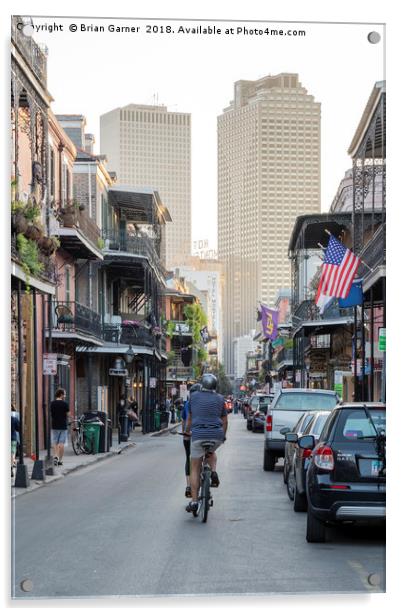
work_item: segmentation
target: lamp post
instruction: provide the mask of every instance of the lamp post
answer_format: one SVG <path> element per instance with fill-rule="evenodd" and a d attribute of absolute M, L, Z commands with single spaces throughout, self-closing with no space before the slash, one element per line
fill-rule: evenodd
<path fill-rule="evenodd" d="M 309 373 L 311 365 L 311 363 L 310 359 L 306 357 L 305 360 L 306 379 L 306 385 L 308 389 L 309 387 Z"/>
<path fill-rule="evenodd" d="M 120 441 L 127 442 L 128 438 L 128 413 L 127 415 L 128 407 L 128 389 L 130 380 L 128 374 L 123 378 L 125 379 L 124 396 L 125 401 L 124 412 L 120 416 L 120 424 L 121 428 L 120 435 Z M 134 349 L 133 351 L 132 347 L 130 343 L 129 347 L 124 356 L 125 362 L 128 367 L 132 362 L 135 356 Z"/>

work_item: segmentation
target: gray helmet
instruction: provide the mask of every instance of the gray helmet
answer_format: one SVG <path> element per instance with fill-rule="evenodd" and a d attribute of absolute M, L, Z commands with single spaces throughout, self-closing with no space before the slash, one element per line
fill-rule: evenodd
<path fill-rule="evenodd" d="M 202 387 L 200 383 L 194 383 L 190 388 L 189 393 L 191 394 L 202 389 Z"/>
<path fill-rule="evenodd" d="M 208 373 L 207 373 L 202 376 L 201 383 L 201 385 L 203 390 L 212 390 L 212 391 L 216 390 L 217 384 L 217 379 L 214 374 Z"/>

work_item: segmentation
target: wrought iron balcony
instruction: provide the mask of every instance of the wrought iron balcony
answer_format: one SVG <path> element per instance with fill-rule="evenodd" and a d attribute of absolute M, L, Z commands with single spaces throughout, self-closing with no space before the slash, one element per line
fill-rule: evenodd
<path fill-rule="evenodd" d="M 386 233 L 385 224 L 382 224 L 377 230 L 367 243 L 366 243 L 359 255 L 366 265 L 373 270 L 377 267 L 386 264 Z M 362 263 L 359 268 L 358 275 L 363 276 L 367 273 L 367 267 Z"/>
<path fill-rule="evenodd" d="M 123 345 L 144 346 L 150 348 L 154 348 L 162 352 L 166 352 L 166 339 L 161 336 L 154 335 L 150 329 L 141 325 L 139 326 L 105 323 L 102 330 L 102 336 L 105 342 L 115 345 Z"/>
<path fill-rule="evenodd" d="M 15 15 L 12 19 L 12 41 L 18 50 L 27 62 L 30 67 L 41 83 L 46 87 L 47 85 L 47 58 L 45 53 L 31 36 L 26 36 L 22 30 L 22 25 L 27 22 L 21 17 Z"/>
<path fill-rule="evenodd" d="M 82 210 L 74 204 L 69 204 L 65 207 L 60 208 L 57 212 L 60 227 L 59 234 L 61 243 L 63 248 L 78 258 L 102 258 L 102 254 L 100 245 L 101 237 L 101 233 L 99 228 L 93 220 L 89 218 L 85 210 Z"/>
<path fill-rule="evenodd" d="M 151 266 L 165 278 L 166 276 L 166 271 L 162 264 L 152 239 L 148 237 L 139 235 L 135 235 L 125 231 L 103 231 L 103 237 L 105 244 L 104 248 L 105 254 L 112 253 L 128 254 L 133 256 L 144 257 L 148 260 Z"/>
<path fill-rule="evenodd" d="M 274 359 L 275 364 L 278 368 L 279 367 L 283 364 L 291 365 L 293 362 L 293 349 L 282 348 L 276 355 Z"/>
<path fill-rule="evenodd" d="M 67 301 L 63 302 L 53 301 L 52 306 L 53 321 L 52 326 L 53 334 L 58 332 L 66 334 L 66 337 L 72 337 L 72 334 L 80 336 L 89 336 L 102 339 L 101 317 L 98 313 L 83 305 L 75 301 Z"/>

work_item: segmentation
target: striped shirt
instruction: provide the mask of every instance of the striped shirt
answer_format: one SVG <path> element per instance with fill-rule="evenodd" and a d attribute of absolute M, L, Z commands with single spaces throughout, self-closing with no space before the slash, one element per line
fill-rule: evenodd
<path fill-rule="evenodd" d="M 197 391 L 192 394 L 189 401 L 189 413 L 191 413 L 191 422 L 192 440 L 209 439 L 224 440 L 224 435 L 221 418 L 227 415 L 224 403 L 224 396 L 211 391 Z"/>

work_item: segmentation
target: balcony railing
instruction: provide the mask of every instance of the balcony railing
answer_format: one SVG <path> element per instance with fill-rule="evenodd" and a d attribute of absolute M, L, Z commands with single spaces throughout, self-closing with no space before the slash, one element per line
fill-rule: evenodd
<path fill-rule="evenodd" d="M 363 248 L 359 256 L 365 262 L 360 266 L 358 274 L 362 276 L 367 273 L 367 269 L 366 264 L 369 268 L 374 269 L 381 265 L 385 265 L 386 261 L 385 225 L 381 225 Z"/>
<path fill-rule="evenodd" d="M 69 207 L 59 209 L 58 214 L 60 223 L 63 228 L 74 228 L 79 229 L 82 233 L 93 245 L 98 247 L 101 233 L 99 228 L 94 221 L 90 219 L 84 210 L 82 211 L 78 208 L 74 206 L 67 206 Z"/>
<path fill-rule="evenodd" d="M 103 238 L 105 242 L 105 251 L 127 253 L 147 258 L 150 264 L 165 277 L 166 276 L 166 272 L 161 262 L 152 239 L 144 236 L 134 235 L 126 231 L 103 231 Z"/>
<path fill-rule="evenodd" d="M 16 16 L 12 18 L 12 40 L 34 73 L 45 88 L 47 84 L 47 58 L 44 52 L 34 40 L 31 36 L 26 36 L 22 30 L 21 24 L 26 23 L 22 18 Z"/>
<path fill-rule="evenodd" d="M 293 360 L 293 349 L 288 349 L 284 348 L 279 351 L 275 357 L 275 362 L 277 366 L 284 362 L 292 362 Z"/>
<path fill-rule="evenodd" d="M 110 324 L 106 323 L 103 325 L 102 336 L 106 343 L 117 345 L 121 345 L 144 346 L 150 348 L 154 348 L 162 352 L 166 352 L 166 339 L 162 336 L 157 336 L 153 334 L 151 330 L 143 326 L 136 327 L 132 326 L 125 326 L 118 324 Z"/>
<path fill-rule="evenodd" d="M 102 338 L 101 318 L 98 313 L 83 305 L 75 301 L 70 301 L 60 302 L 52 301 L 53 311 L 53 330 L 69 333 L 79 333 L 94 336 L 98 338 Z"/>

